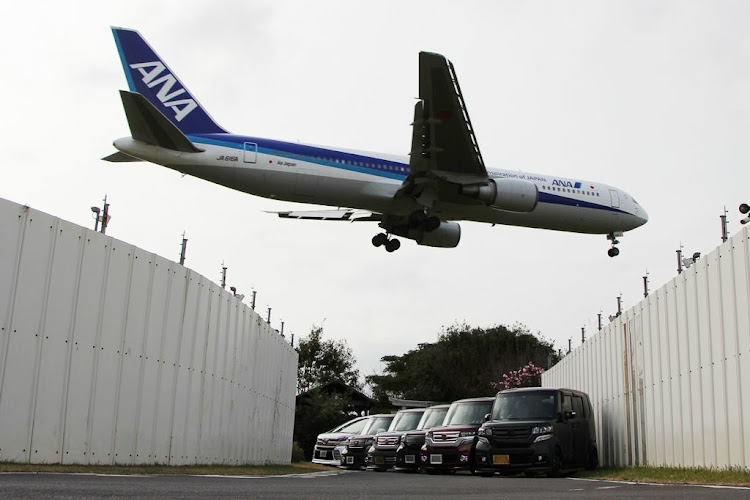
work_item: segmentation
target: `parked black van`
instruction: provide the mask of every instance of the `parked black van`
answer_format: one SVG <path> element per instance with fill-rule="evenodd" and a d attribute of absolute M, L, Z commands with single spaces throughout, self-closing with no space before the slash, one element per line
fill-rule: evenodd
<path fill-rule="evenodd" d="M 479 474 L 489 476 L 496 472 L 504 473 L 523 472 L 530 476 L 540 473 L 556 476 L 562 470 L 581 468 L 594 469 L 599 464 L 593 410 L 587 394 L 572 389 L 536 387 L 506 390 L 498 393 L 487 421 L 479 428 L 474 460 L 474 470 Z"/>

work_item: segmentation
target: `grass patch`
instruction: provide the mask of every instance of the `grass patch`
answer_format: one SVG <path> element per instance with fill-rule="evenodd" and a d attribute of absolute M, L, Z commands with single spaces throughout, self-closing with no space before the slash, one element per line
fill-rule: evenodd
<path fill-rule="evenodd" d="M 331 470 L 329 467 L 308 462 L 302 462 L 289 465 L 242 465 L 238 466 L 218 465 L 193 465 L 177 466 L 155 465 L 83 465 L 71 464 L 67 465 L 51 464 L 28 464 L 0 462 L 0 472 L 53 473 L 119 474 L 126 475 L 159 475 L 163 474 L 176 475 L 273 475 L 300 474 Z"/>
<path fill-rule="evenodd" d="M 579 471 L 576 475 L 577 477 L 628 481 L 679 484 L 699 484 L 745 486 L 750 486 L 750 470 L 746 469 L 733 467 L 721 469 L 717 468 L 687 468 L 665 467 L 634 467 L 630 468 L 604 468 L 593 471 Z"/>

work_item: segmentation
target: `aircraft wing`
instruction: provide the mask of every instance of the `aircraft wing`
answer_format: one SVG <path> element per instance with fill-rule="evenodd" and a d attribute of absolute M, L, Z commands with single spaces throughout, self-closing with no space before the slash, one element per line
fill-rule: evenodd
<path fill-rule="evenodd" d="M 284 218 L 308 220 L 324 220 L 347 221 L 353 222 L 356 221 L 381 221 L 383 215 L 364 210 L 350 209 L 335 209 L 333 210 L 301 211 L 292 211 L 270 212 L 268 213 L 276 213 L 280 218 Z"/>
<path fill-rule="evenodd" d="M 456 182 L 475 182 L 487 178 L 487 173 L 459 85 L 453 65 L 442 55 L 426 52 L 419 52 L 419 101 L 415 107 L 410 165 L 412 174 L 418 176 L 430 175 Z"/>

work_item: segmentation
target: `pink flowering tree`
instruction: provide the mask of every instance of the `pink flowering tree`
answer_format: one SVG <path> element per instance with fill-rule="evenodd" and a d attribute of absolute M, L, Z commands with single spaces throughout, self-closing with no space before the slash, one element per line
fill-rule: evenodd
<path fill-rule="evenodd" d="M 537 387 L 541 386 L 541 375 L 545 370 L 530 361 L 527 365 L 503 375 L 503 380 L 500 382 L 491 382 L 490 384 L 494 390 L 500 390 L 524 387 Z"/>

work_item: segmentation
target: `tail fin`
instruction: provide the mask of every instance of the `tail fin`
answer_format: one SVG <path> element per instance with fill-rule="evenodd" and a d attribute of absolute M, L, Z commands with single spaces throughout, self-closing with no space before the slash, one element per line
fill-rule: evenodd
<path fill-rule="evenodd" d="M 203 133 L 226 133 L 227 131 L 218 125 L 208 114 L 188 90 L 137 31 L 121 28 L 113 27 L 112 30 L 130 90 L 143 96 L 174 125 L 184 134 Z"/>

